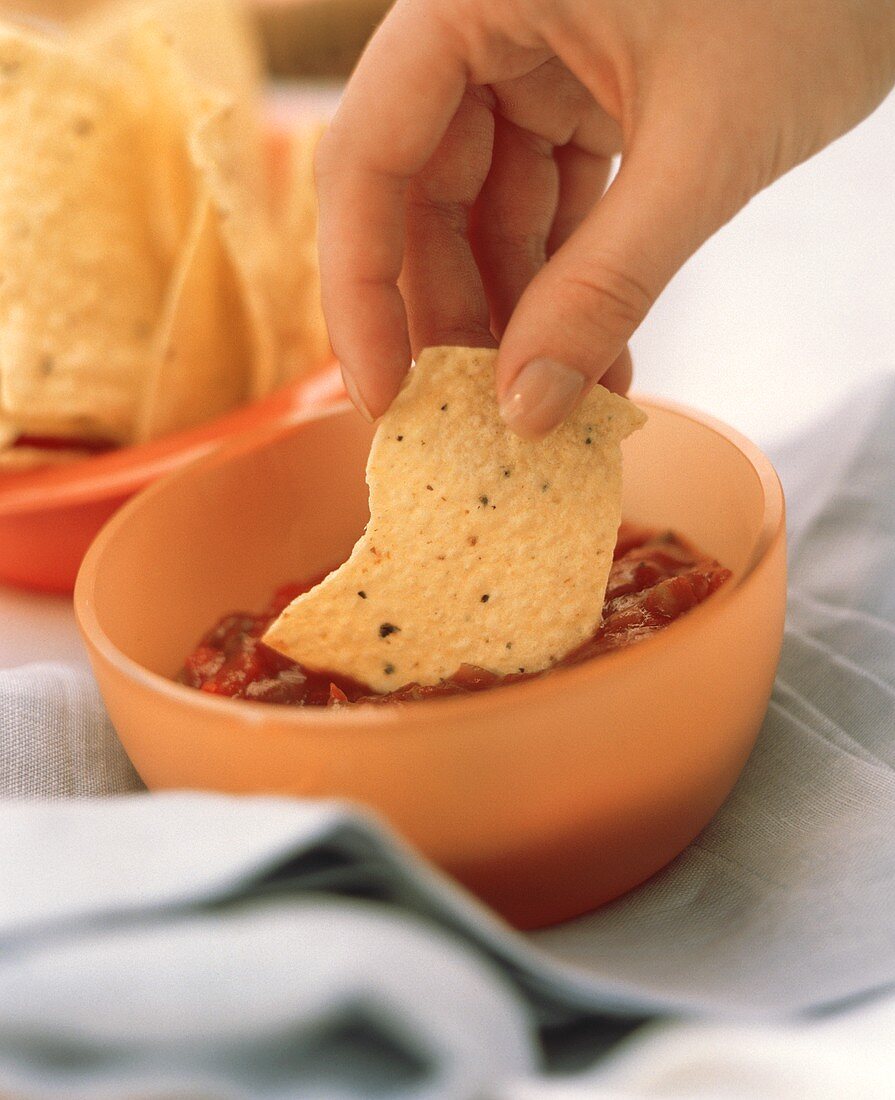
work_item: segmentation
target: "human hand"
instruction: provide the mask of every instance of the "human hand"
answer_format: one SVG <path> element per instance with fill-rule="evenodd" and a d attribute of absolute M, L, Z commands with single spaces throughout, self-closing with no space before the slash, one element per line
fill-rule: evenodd
<path fill-rule="evenodd" d="M 415 353 L 425 346 L 448 343 L 499 347 L 496 388 L 506 422 L 522 436 L 538 438 L 563 420 L 583 393 L 597 381 L 624 393 L 632 374 L 627 342 L 669 279 L 696 249 L 765 186 L 851 128 L 879 104 L 895 81 L 895 2 L 889 0 L 740 0 L 734 5 L 705 0 L 398 0 L 361 59 L 317 156 L 323 300 L 333 346 L 355 404 L 373 418 L 388 408 Z M 621 169 L 604 194 L 613 155 L 621 152 Z"/>

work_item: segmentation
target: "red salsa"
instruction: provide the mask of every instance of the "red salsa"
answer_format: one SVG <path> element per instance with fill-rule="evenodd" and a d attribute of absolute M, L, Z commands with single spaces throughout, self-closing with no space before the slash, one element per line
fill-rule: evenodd
<path fill-rule="evenodd" d="M 210 694 L 298 706 L 330 706 L 352 703 L 400 702 L 467 693 L 545 675 L 550 670 L 501 676 L 466 664 L 438 685 L 424 686 L 414 683 L 380 695 L 367 686 L 339 674 L 309 670 L 264 645 L 259 639 L 284 608 L 299 595 L 315 586 L 325 574 L 297 583 L 278 588 L 267 607 L 259 613 L 237 612 L 226 615 L 207 633 L 187 659 L 178 677 L 180 682 Z M 674 533 L 653 531 L 624 523 L 620 529 L 604 602 L 602 623 L 594 635 L 551 668 L 574 665 L 603 653 L 641 641 L 660 630 L 704 600 L 730 577 L 730 571 L 695 549 Z"/>
<path fill-rule="evenodd" d="M 48 451 L 57 451 L 74 450 L 87 452 L 91 454 L 99 454 L 114 449 L 116 445 L 110 441 L 100 440 L 23 434 L 18 437 L 12 445 L 15 448 L 35 448 Z"/>

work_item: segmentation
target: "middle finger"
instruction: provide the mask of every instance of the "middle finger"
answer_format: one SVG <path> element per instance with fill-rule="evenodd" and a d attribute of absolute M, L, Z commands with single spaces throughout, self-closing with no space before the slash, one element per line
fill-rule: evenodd
<path fill-rule="evenodd" d="M 487 299 L 469 240 L 469 214 L 486 178 L 492 152 L 494 121 L 485 91 L 473 87 L 467 91 L 436 152 L 408 188 L 405 218 L 405 257 L 399 284 L 406 304 L 411 346 L 414 356 L 425 346 L 452 344 L 472 346 L 492 346 Z"/>

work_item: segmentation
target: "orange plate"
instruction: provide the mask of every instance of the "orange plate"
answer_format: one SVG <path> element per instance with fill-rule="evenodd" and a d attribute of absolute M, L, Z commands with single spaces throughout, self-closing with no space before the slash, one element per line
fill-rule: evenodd
<path fill-rule="evenodd" d="M 731 789 L 752 747 L 767 705 L 781 644 L 785 597 L 784 509 L 781 488 L 769 461 L 747 440 L 706 416 L 661 402 L 643 400 L 650 422 L 625 443 L 625 515 L 633 521 L 674 528 L 734 570 L 732 582 L 653 639 L 539 679 L 478 694 L 388 707 L 290 708 L 223 699 L 180 686 L 171 679 L 199 637 L 225 610 L 262 607 L 271 591 L 285 581 L 310 575 L 345 558 L 367 517 L 364 466 L 373 429 L 343 405 L 301 423 L 244 438 L 150 488 L 115 515 L 88 552 L 75 589 L 76 612 L 109 713 L 132 760 L 149 787 L 347 797 L 375 808 L 421 850 L 520 927 L 538 927 L 583 913 L 631 888 L 665 865 L 704 827 Z"/>
<path fill-rule="evenodd" d="M 32 472 L 0 475 L 0 582 L 46 591 L 71 592 L 84 553 L 104 523 L 130 496 L 158 478 L 184 466 L 236 436 L 264 425 L 290 423 L 310 408 L 324 407 L 344 395 L 337 367 L 331 366 L 322 372 L 286 386 L 266 398 L 187 431 L 177 433 L 143 445 L 126 447 L 70 464 L 46 467 Z"/>

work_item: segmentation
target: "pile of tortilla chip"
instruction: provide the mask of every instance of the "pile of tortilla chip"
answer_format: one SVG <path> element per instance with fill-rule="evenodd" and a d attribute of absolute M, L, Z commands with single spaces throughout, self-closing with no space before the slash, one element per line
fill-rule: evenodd
<path fill-rule="evenodd" d="M 330 351 L 320 310 L 315 255 L 316 213 L 310 161 L 319 126 L 296 130 L 282 149 L 278 188 L 272 188 L 261 116 L 262 73 L 255 41 L 238 5 L 224 0 L 158 0 L 154 3 L 115 3 L 65 26 L 0 20 L 0 470 L 70 460 L 103 448 L 146 441 L 200 423 L 254 398 L 325 361 Z"/>

